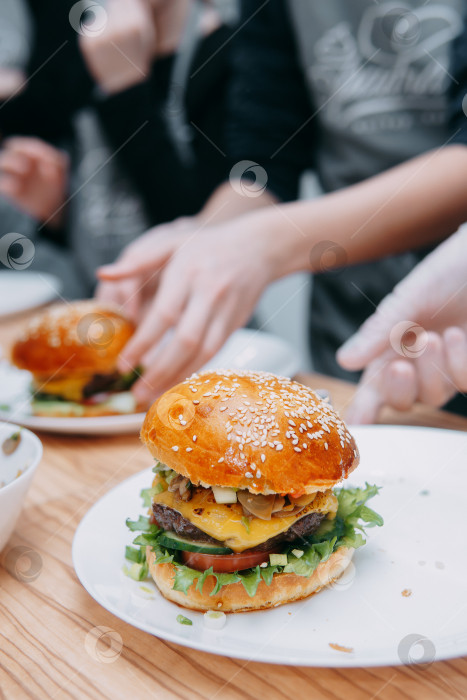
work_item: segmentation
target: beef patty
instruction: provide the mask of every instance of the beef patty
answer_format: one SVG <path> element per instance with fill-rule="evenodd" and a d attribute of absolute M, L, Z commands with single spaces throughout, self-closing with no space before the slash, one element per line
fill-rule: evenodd
<path fill-rule="evenodd" d="M 153 503 L 152 505 L 153 513 L 159 527 L 165 530 L 174 532 L 181 536 L 201 542 L 216 544 L 223 544 L 223 543 L 211 537 L 194 525 L 177 511 L 163 504 Z M 312 512 L 297 521 L 287 530 L 253 548 L 247 551 L 266 551 L 284 542 L 292 542 L 303 537 L 313 534 L 317 529 L 326 515 L 322 513 Z"/>

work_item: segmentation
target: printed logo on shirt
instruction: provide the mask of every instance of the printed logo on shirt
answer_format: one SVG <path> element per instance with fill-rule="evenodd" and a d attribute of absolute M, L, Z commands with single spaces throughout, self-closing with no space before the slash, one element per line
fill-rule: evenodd
<path fill-rule="evenodd" d="M 387 2 L 367 8 L 363 13 L 357 31 L 345 20 L 324 33 L 314 46 L 315 60 L 308 70 L 320 119 L 331 127 L 366 134 L 391 131 L 405 132 L 417 125 L 436 126 L 446 122 L 446 92 L 452 77 L 449 72 L 450 44 L 463 28 L 462 18 L 455 8 L 446 3 L 431 4 L 413 8 L 401 2 Z"/>

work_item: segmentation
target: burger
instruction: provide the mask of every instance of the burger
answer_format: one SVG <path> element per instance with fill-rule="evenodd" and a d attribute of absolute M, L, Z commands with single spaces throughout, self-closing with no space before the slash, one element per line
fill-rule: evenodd
<path fill-rule="evenodd" d="M 194 375 L 160 397 L 150 408 L 140 434 L 156 461 L 152 486 L 141 493 L 150 513 L 126 524 L 132 531 L 141 531 L 125 554 L 132 564 L 126 571 L 138 581 L 150 573 L 162 594 L 169 600 L 192 610 L 238 612 L 270 608 L 310 596 L 340 576 L 349 565 L 356 548 L 366 543 L 360 531 L 364 526 L 382 525 L 382 518 L 364 504 L 377 493 L 377 487 L 333 489 L 358 466 L 359 456 L 355 441 L 333 408 L 309 388 L 288 379 L 261 372 L 208 371 Z"/>
<path fill-rule="evenodd" d="M 81 417 L 126 414 L 136 410 L 134 397 L 129 390 L 138 376 L 137 370 L 122 374 L 117 369 L 118 356 L 134 332 L 134 324 L 117 310 L 93 301 L 82 301 L 74 303 L 55 305 L 32 319 L 12 348 L 12 363 L 21 369 L 28 370 L 32 375 L 32 389 L 31 409 L 35 416 L 72 416 Z"/>

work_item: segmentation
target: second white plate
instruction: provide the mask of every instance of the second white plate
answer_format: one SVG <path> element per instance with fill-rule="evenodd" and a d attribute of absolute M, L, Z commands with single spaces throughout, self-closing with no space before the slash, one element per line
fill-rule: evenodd
<path fill-rule="evenodd" d="M 0 275 L 0 318 L 7 317 L 37 308 L 56 299 L 62 288 L 62 284 L 58 277 L 47 273 L 15 270 L 1 270 Z"/>
<path fill-rule="evenodd" d="M 140 430 L 145 414 L 141 413 L 117 416 L 89 417 L 84 418 L 56 417 L 37 417 L 31 415 L 29 394 L 30 374 L 11 367 L 6 361 L 0 364 L 0 420 L 12 421 L 34 430 L 70 434 L 127 434 L 136 433 Z M 281 338 L 264 332 L 247 329 L 240 329 L 233 333 L 219 352 L 206 366 L 206 368 L 227 368 L 235 370 L 262 370 L 285 376 L 294 376 L 300 369 L 299 357 L 293 347 Z"/>

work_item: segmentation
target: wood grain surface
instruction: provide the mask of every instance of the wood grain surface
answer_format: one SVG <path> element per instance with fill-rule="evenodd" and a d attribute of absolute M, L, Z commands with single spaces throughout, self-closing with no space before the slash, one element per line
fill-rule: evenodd
<path fill-rule="evenodd" d="M 151 459 L 137 437 L 62 437 L 40 434 L 44 447 L 44 458 L 37 473 L 15 532 L 0 558 L 0 698 L 8 700 L 35 698 L 42 700 L 88 699 L 137 700 L 145 698 L 174 698 L 224 700 L 263 699 L 363 700 L 436 699 L 451 700 L 467 698 L 467 658 L 434 663 L 425 668 L 413 666 L 349 669 L 327 669 L 279 666 L 247 662 L 208 654 L 162 641 L 123 622 L 98 605 L 79 584 L 72 565 L 71 544 L 76 527 L 90 506 L 115 484 L 147 467 Z M 384 413 L 384 422 L 437 426 L 463 430 L 467 429 L 467 420 L 429 409 L 421 408 L 407 414 Z M 355 388 L 350 384 L 316 375 L 303 375 L 300 380 L 316 388 L 325 387 L 330 390 L 334 405 L 341 411 L 348 404 Z M 4 350 L 18 331 L 23 319 L 1 324 L 0 341 Z M 18 547 L 28 547 L 33 559 L 15 557 Z M 99 631 L 96 627 L 111 629 L 99 642 Z M 26 576 L 28 567 L 35 570 Z"/>

